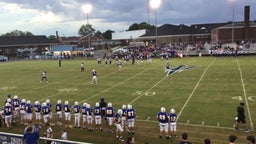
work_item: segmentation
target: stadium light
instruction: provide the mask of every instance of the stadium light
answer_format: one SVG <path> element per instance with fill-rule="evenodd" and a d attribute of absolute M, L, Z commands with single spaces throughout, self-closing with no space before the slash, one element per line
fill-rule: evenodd
<path fill-rule="evenodd" d="M 228 1 L 232 2 L 232 30 L 231 34 L 232 32 L 231 37 L 232 37 L 231 40 L 233 44 L 234 42 L 234 24 L 235 10 L 235 1 L 237 0 L 230 0 Z"/>
<path fill-rule="evenodd" d="M 155 47 L 159 46 L 158 45 L 158 39 L 157 24 L 157 10 L 160 6 L 161 4 L 161 0 L 150 0 L 149 4 L 150 2 L 150 7 L 153 9 L 155 9 Z"/>
<path fill-rule="evenodd" d="M 82 7 L 83 12 L 86 14 L 87 14 L 87 24 L 89 24 L 89 17 L 88 16 L 92 9 L 92 5 L 90 4 L 84 4 Z"/>

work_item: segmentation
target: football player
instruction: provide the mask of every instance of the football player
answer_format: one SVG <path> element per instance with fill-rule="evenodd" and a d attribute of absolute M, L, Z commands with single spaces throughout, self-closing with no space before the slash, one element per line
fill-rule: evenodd
<path fill-rule="evenodd" d="M 99 103 L 97 101 L 94 108 L 94 112 L 95 124 L 95 129 L 98 130 L 98 128 L 101 132 L 102 130 L 101 123 L 102 119 L 101 108 Z"/>
<path fill-rule="evenodd" d="M 170 109 L 170 116 L 169 114 L 170 122 L 170 129 L 171 137 L 177 137 L 176 134 L 176 129 L 177 125 L 176 121 L 177 117 L 175 109 L 171 108 L 173 109 Z"/>
<path fill-rule="evenodd" d="M 80 66 L 80 70 L 81 74 L 84 74 L 85 70 L 83 61 Z"/>
<path fill-rule="evenodd" d="M 10 103 L 7 102 L 5 105 L 4 110 L 4 117 L 5 123 L 8 129 L 9 129 L 13 126 L 11 125 L 12 121 L 13 109 Z"/>
<path fill-rule="evenodd" d="M 71 119 L 71 113 L 70 115 L 71 110 L 71 106 L 70 106 L 68 101 L 65 101 L 64 106 L 65 121 L 65 126 L 67 127 L 71 127 L 70 123 Z"/>
<path fill-rule="evenodd" d="M 57 125 L 60 125 L 58 126 L 62 125 L 62 120 L 63 106 L 61 100 L 58 100 L 56 106 L 55 105 L 55 109 L 57 116 Z"/>
<path fill-rule="evenodd" d="M 121 123 L 123 130 L 126 128 L 127 128 L 127 109 L 126 105 L 122 105 L 122 119 Z"/>
<path fill-rule="evenodd" d="M 39 101 L 35 101 L 34 106 L 35 116 L 36 124 L 41 124 L 41 106 Z"/>
<path fill-rule="evenodd" d="M 13 101 L 14 113 L 13 120 L 14 126 L 18 117 L 19 118 L 20 109 L 20 105 L 21 101 L 19 100 L 17 95 L 15 95 Z"/>
<path fill-rule="evenodd" d="M 44 123 L 46 126 L 49 125 L 50 113 L 50 109 L 47 105 L 46 102 L 43 102 L 42 104 L 42 108 L 41 112 L 42 110 L 42 114 L 44 122 Z"/>
<path fill-rule="evenodd" d="M 29 99 L 26 103 L 25 108 L 27 114 L 26 115 L 26 125 L 28 122 L 32 122 L 32 113 L 33 109 L 32 108 L 31 102 Z"/>
<path fill-rule="evenodd" d="M 87 117 L 86 115 L 87 119 L 87 127 L 88 131 L 93 131 L 93 126 L 92 128 L 93 123 L 93 119 L 92 114 L 93 112 L 90 106 L 90 104 L 87 104 L 86 108 L 87 106 L 86 113 Z"/>
<path fill-rule="evenodd" d="M 26 99 L 22 99 L 21 101 L 20 108 L 20 117 L 22 126 L 24 123 L 25 125 L 26 117 L 26 112 L 25 107 L 26 103 Z"/>
<path fill-rule="evenodd" d="M 106 116 L 109 128 L 109 132 L 112 133 L 113 133 L 112 127 L 113 123 L 114 112 L 114 108 L 112 107 L 112 103 L 108 103 L 108 105 L 106 109 Z"/>
<path fill-rule="evenodd" d="M 83 122 L 83 129 L 87 128 L 87 112 L 86 114 L 87 107 L 87 103 L 83 103 L 82 110 L 82 116 L 83 120 L 82 118 Z"/>
<path fill-rule="evenodd" d="M 244 126 L 246 130 L 245 131 L 245 132 L 249 132 L 249 129 L 248 131 L 246 122 L 245 118 L 246 120 L 245 116 L 245 112 L 244 108 L 245 104 L 244 102 L 240 102 L 239 106 L 237 108 L 237 116 L 235 120 L 236 120 L 235 124 L 234 125 L 234 129 L 237 130 L 238 130 L 238 124 L 241 122 Z"/>
<path fill-rule="evenodd" d="M 48 84 L 47 74 L 46 70 L 45 72 L 44 70 L 41 75 L 41 79 L 40 81 L 41 83 L 44 79 Z"/>
<path fill-rule="evenodd" d="M 74 126 L 76 129 L 76 127 L 80 128 L 80 111 L 81 107 L 80 107 L 78 102 L 76 102 L 78 101 L 74 102 L 73 110 L 74 114 Z"/>
<path fill-rule="evenodd" d="M 124 141 L 122 137 L 123 129 L 121 124 L 122 118 L 122 111 L 120 108 L 115 115 L 114 120 L 116 128 L 116 139 L 122 141 Z"/>
<path fill-rule="evenodd" d="M 106 111 L 107 103 L 106 103 L 104 98 L 102 98 L 100 99 L 101 103 L 100 101 L 100 106 L 101 110 L 102 118 L 106 120 L 106 124 L 107 123 L 106 116 Z"/>
<path fill-rule="evenodd" d="M 168 131 L 169 127 L 169 117 L 168 113 L 167 113 L 165 108 L 163 107 L 161 107 L 160 111 L 157 115 L 157 118 L 159 122 L 160 130 L 159 138 L 163 138 L 162 137 L 164 133 L 166 137 L 166 139 L 169 139 Z"/>
<path fill-rule="evenodd" d="M 134 130 L 135 122 L 136 114 L 135 109 L 132 108 L 132 105 L 128 104 L 127 109 L 127 119 L 128 133 L 130 134 L 134 134 Z"/>
<path fill-rule="evenodd" d="M 93 68 L 92 73 L 92 80 L 91 84 L 95 84 L 93 83 L 97 84 L 97 73 Z"/>

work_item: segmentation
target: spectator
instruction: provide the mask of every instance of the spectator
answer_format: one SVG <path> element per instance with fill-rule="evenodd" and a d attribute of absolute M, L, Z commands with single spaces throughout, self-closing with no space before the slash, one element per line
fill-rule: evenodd
<path fill-rule="evenodd" d="M 25 144 L 39 144 L 39 133 L 36 131 L 32 131 L 33 129 L 31 126 L 27 128 L 25 134 L 23 135 L 23 139 L 22 143 Z"/>
<path fill-rule="evenodd" d="M 248 135 L 246 139 L 248 143 L 249 144 L 255 144 L 255 137 L 251 135 L 249 137 Z"/>
<path fill-rule="evenodd" d="M 182 142 L 181 140 L 179 144 L 192 144 L 188 139 L 188 134 L 187 133 L 183 133 L 182 136 Z"/>
<path fill-rule="evenodd" d="M 135 140 L 134 136 L 131 136 L 127 138 L 126 144 L 135 144 Z"/>
<path fill-rule="evenodd" d="M 62 130 L 62 132 L 61 139 L 64 140 L 68 140 L 68 135 L 66 129 Z"/>
<path fill-rule="evenodd" d="M 231 144 L 235 144 L 235 142 L 237 138 L 235 135 L 230 135 L 229 138 L 229 143 Z"/>
<path fill-rule="evenodd" d="M 47 126 L 46 132 L 44 134 L 45 137 L 50 139 L 53 138 L 53 131 L 49 123 Z M 53 142 L 51 140 L 47 140 L 46 142 L 47 144 L 51 144 Z"/>
<path fill-rule="evenodd" d="M 210 139 L 206 138 L 205 140 L 204 138 L 204 144 L 211 144 L 211 143 Z"/>

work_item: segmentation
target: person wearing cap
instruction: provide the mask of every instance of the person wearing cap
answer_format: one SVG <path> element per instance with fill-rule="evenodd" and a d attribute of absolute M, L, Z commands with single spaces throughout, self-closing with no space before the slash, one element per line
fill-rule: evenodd
<path fill-rule="evenodd" d="M 234 129 L 237 130 L 238 130 L 238 125 L 240 122 L 244 125 L 245 129 L 245 132 L 249 132 L 249 130 L 247 128 L 246 122 L 245 118 L 246 120 L 244 107 L 245 103 L 244 102 L 240 102 L 239 106 L 237 108 L 237 117 L 235 119 L 236 121 L 234 125 Z"/>
<path fill-rule="evenodd" d="M 235 144 L 235 142 L 237 138 L 235 135 L 230 135 L 229 138 L 229 144 Z"/>
<path fill-rule="evenodd" d="M 247 136 L 246 141 L 247 139 L 248 144 L 255 144 L 255 137 L 251 135 Z"/>
<path fill-rule="evenodd" d="M 93 68 L 92 73 L 92 80 L 91 84 L 95 84 L 93 83 L 97 84 L 97 74 L 95 70 Z"/>

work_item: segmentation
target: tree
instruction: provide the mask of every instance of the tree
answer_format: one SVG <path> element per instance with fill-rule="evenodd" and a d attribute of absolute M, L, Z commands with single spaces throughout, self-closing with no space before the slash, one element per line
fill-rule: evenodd
<path fill-rule="evenodd" d="M 99 31 L 96 31 L 94 35 L 98 37 L 99 37 L 103 34 Z"/>
<path fill-rule="evenodd" d="M 137 30 L 139 30 L 139 24 L 135 23 L 133 24 L 129 27 L 128 31 Z"/>
<path fill-rule="evenodd" d="M 153 25 L 151 25 L 145 22 L 143 22 L 139 24 L 135 23 L 131 25 L 127 31 L 138 30 L 144 29 L 151 30 L 152 30 L 156 27 Z"/>
<path fill-rule="evenodd" d="M 33 34 L 32 33 L 27 31 L 25 32 L 18 30 L 14 30 L 12 31 L 2 35 L 3 36 L 33 36 Z"/>
<path fill-rule="evenodd" d="M 89 24 L 85 24 L 87 25 L 82 25 L 79 30 L 78 33 L 81 37 L 82 36 L 94 35 L 95 31 L 95 29 L 91 27 L 93 26 Z"/>
<path fill-rule="evenodd" d="M 106 39 L 112 39 L 112 33 L 115 31 L 110 30 L 108 30 L 106 31 L 101 35 Z"/>

